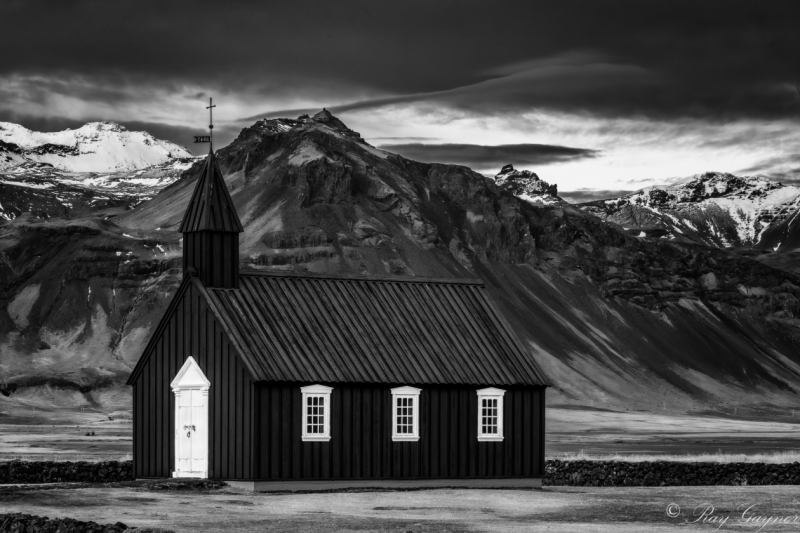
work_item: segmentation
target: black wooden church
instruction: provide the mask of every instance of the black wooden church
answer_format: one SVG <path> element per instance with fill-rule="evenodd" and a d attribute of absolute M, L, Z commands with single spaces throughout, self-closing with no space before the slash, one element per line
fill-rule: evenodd
<path fill-rule="evenodd" d="M 184 278 L 127 382 L 133 386 L 134 468 L 135 477 L 205 477 L 229 480 L 251 488 L 268 487 L 276 481 L 345 481 L 350 484 L 414 479 L 416 484 L 452 484 L 537 485 L 544 472 L 544 414 L 546 378 L 491 300 L 482 282 L 469 280 L 324 275 L 239 270 L 239 233 L 244 231 L 212 151 L 182 221 Z"/>

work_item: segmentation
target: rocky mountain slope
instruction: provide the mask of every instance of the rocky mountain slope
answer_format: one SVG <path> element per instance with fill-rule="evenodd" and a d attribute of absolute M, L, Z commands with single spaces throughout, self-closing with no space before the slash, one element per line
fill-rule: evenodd
<path fill-rule="evenodd" d="M 622 226 L 627 230 L 658 238 L 698 243 L 725 248 L 746 247 L 773 251 L 800 247 L 800 187 L 783 185 L 760 177 L 740 177 L 725 173 L 707 172 L 669 186 L 650 187 L 621 198 L 580 204 L 581 209 Z"/>
<path fill-rule="evenodd" d="M 482 278 L 499 306 L 556 386 L 548 393 L 548 403 L 627 409 L 690 411 L 738 407 L 784 413 L 795 407 L 800 385 L 800 278 L 745 257 L 687 240 L 638 238 L 569 204 L 537 205 L 521 200 L 491 180 L 460 166 L 418 163 L 373 147 L 326 111 L 311 117 L 260 121 L 243 130 L 235 141 L 216 154 L 246 231 L 241 237 L 242 267 L 417 276 Z M 124 404 L 127 392 L 122 384 L 180 280 L 180 236 L 176 231 L 203 165 L 199 161 L 152 199 L 124 212 L 100 209 L 83 217 L 40 219 L 27 214 L 0 224 L 0 391 L 0 420 L 15 405 L 34 405 L 56 398 L 68 410 L 87 403 L 106 410 Z"/>
<path fill-rule="evenodd" d="M 77 129 L 46 133 L 31 131 L 21 125 L 0 121 L 0 171 L 26 163 L 46 163 L 60 170 L 71 172 L 110 172 L 131 171 L 168 162 L 176 158 L 192 157 L 191 153 L 183 147 L 171 142 L 157 139 L 146 132 L 133 132 L 114 122 L 92 122 Z"/>
<path fill-rule="evenodd" d="M 548 183 L 540 179 L 537 174 L 527 170 L 516 170 L 511 163 L 503 167 L 500 172 L 494 178 L 497 185 L 502 189 L 522 199 L 531 203 L 545 205 L 561 205 L 564 201 L 558 196 L 557 185 Z"/>
<path fill-rule="evenodd" d="M 69 172 L 57 169 L 49 164 L 28 162 L 0 171 L 0 218 L 11 220 L 26 212 L 38 218 L 63 217 L 69 218 L 88 215 L 99 209 L 114 207 L 129 209 L 155 196 L 159 191 L 179 178 L 180 174 L 195 162 L 195 157 L 172 158 L 163 163 L 132 171 L 78 172 Z"/>

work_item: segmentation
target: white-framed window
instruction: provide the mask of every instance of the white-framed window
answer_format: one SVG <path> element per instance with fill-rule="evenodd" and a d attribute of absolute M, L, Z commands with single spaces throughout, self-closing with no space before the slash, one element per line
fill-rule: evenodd
<path fill-rule="evenodd" d="M 478 407 L 478 441 L 503 441 L 503 402 L 505 391 L 497 388 L 485 388 L 477 391 Z"/>
<path fill-rule="evenodd" d="M 301 387 L 302 399 L 302 441 L 321 441 L 325 442 L 330 441 L 330 400 L 332 388 L 322 385 L 317 384 Z"/>
<path fill-rule="evenodd" d="M 391 389 L 392 399 L 392 441 L 419 441 L 419 400 L 421 389 L 405 386 Z"/>

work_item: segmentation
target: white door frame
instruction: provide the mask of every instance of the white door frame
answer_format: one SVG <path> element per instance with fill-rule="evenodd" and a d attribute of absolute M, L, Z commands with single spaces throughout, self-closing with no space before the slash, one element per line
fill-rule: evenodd
<path fill-rule="evenodd" d="M 175 396 L 175 416 L 174 439 L 175 455 L 174 459 L 175 469 L 171 475 L 174 477 L 208 478 L 209 437 L 208 394 L 210 386 L 210 382 L 200 368 L 194 358 L 189 356 L 171 383 L 171 387 Z M 196 441 L 204 458 L 199 467 L 191 470 L 180 470 L 180 440 L 184 431 L 188 431 L 200 438 Z M 181 428 L 180 407 L 182 394 L 188 394 L 191 399 L 191 391 L 201 391 L 202 401 L 200 420 L 192 420 L 193 425 L 189 428 Z M 193 458 L 189 464 L 197 466 Z M 196 429 L 199 422 L 201 425 L 200 430 Z M 195 412 L 193 408 L 193 417 Z"/>

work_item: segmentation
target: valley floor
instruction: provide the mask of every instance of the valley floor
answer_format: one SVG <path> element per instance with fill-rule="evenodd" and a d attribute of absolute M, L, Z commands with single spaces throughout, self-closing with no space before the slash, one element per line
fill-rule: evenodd
<path fill-rule="evenodd" d="M 793 451 L 800 453 L 800 408 L 794 423 L 790 416 L 776 416 L 759 412 L 741 413 L 740 417 L 718 413 L 673 415 L 648 412 L 623 412 L 598 409 L 580 409 L 548 408 L 546 414 L 546 452 L 549 457 L 580 453 L 592 456 L 614 454 L 673 455 L 700 454 L 754 454 Z"/>
<path fill-rule="evenodd" d="M 648 456 L 682 456 L 700 454 L 774 454 L 779 453 L 800 454 L 800 417 L 796 423 L 788 417 L 759 417 L 758 413 L 748 413 L 746 418 L 734 418 L 712 413 L 701 415 L 672 415 L 644 412 L 624 412 L 595 409 L 547 408 L 546 452 L 549 459 L 577 454 L 594 458 L 614 454 Z M 27 460 L 109 460 L 130 459 L 132 426 L 130 422 L 104 419 L 90 413 L 66 423 L 63 419 L 44 425 L 45 418 L 17 419 L 5 424 L 0 416 L 0 461 L 17 458 Z"/>
<path fill-rule="evenodd" d="M 20 425 L 0 424 L 0 462 L 14 459 L 29 460 L 84 461 L 111 460 L 130 460 L 132 456 L 132 423 L 107 422 L 76 425 Z"/>
<path fill-rule="evenodd" d="M 529 490 L 440 489 L 419 491 L 354 492 L 268 495 L 247 493 L 230 488 L 199 493 L 153 491 L 144 483 L 93 488 L 35 487 L 0 487 L 0 512 L 20 512 L 51 517 L 68 517 L 101 523 L 122 522 L 129 526 L 166 528 L 177 532 L 214 531 L 391 531 L 488 531 L 511 532 L 519 531 L 588 532 L 693 531 L 797 531 L 800 526 L 800 504 L 795 486 L 747 487 L 581 488 L 552 487 Z"/>

